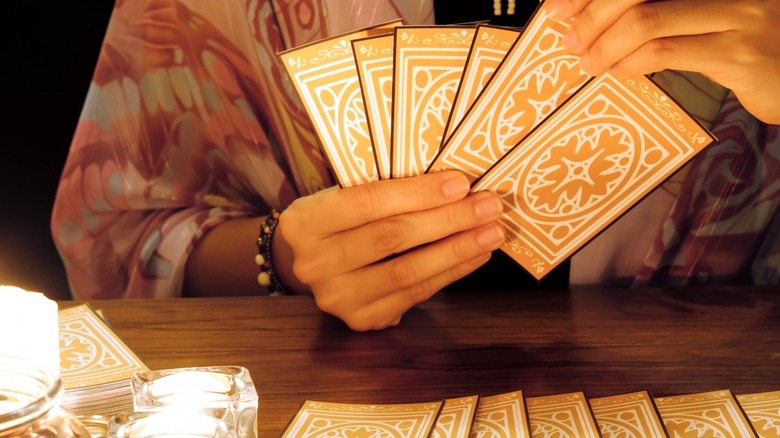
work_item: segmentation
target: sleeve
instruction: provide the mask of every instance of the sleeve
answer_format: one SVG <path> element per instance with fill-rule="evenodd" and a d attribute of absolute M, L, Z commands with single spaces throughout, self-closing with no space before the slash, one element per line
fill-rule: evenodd
<path fill-rule="evenodd" d="M 58 186 L 51 219 L 52 237 L 65 266 L 72 293 L 76 299 L 91 299 L 143 297 L 175 297 L 181 294 L 185 262 L 195 242 L 205 231 L 227 219 L 262 214 L 297 197 L 277 152 L 264 120 L 262 75 L 245 55 L 257 49 L 241 47 L 232 41 L 251 41 L 251 36 L 241 34 L 243 27 L 236 25 L 226 32 L 203 16 L 197 16 L 176 0 L 151 1 L 117 2 L 111 17 L 94 74 Z"/>

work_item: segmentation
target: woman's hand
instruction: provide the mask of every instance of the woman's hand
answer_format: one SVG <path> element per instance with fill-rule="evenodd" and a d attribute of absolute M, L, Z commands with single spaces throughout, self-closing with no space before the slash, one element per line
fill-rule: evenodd
<path fill-rule="evenodd" d="M 318 306 L 324 311 L 342 319 L 352 329 L 360 331 L 385 328 L 399 323 L 403 314 L 414 305 L 429 298 L 443 287 L 475 270 L 489 259 L 491 252 L 502 245 L 505 233 L 497 221 L 503 209 L 498 197 L 489 192 L 469 193 L 468 179 L 458 171 L 442 171 L 416 177 L 380 181 L 343 189 L 330 189 L 296 200 L 282 213 L 274 239 L 274 264 L 284 283 L 298 291 L 311 290 Z"/>
<path fill-rule="evenodd" d="M 593 75 L 608 71 L 618 76 L 627 77 L 669 69 L 699 72 L 734 92 L 745 108 L 758 118 L 769 124 L 780 124 L 780 0 L 675 0 L 655 1 L 633 0 L 547 0 L 546 6 L 552 15 L 560 19 L 576 18 L 564 40 L 567 49 L 580 56 L 581 67 Z"/>

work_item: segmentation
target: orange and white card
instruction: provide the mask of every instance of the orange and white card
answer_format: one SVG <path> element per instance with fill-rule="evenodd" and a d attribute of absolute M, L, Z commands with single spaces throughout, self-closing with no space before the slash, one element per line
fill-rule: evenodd
<path fill-rule="evenodd" d="M 445 400 L 444 404 L 437 419 L 433 432 L 432 438 L 469 438 L 480 397 L 477 395 L 468 396 L 450 399 Z"/>
<path fill-rule="evenodd" d="M 780 391 L 772 391 L 752 394 L 737 395 L 737 399 L 745 413 L 751 422 L 757 434 L 762 438 L 780 438 Z"/>
<path fill-rule="evenodd" d="M 305 401 L 282 434 L 282 438 L 307 438 L 331 436 L 336 437 L 359 437 L 390 436 L 400 438 L 428 438 L 432 432 L 438 415 L 444 402 L 400 404 L 349 404 L 312 401 Z"/>
<path fill-rule="evenodd" d="M 135 372 L 148 371 L 148 368 L 89 305 L 84 304 L 58 311 L 61 378 L 65 389 L 85 387 L 129 380 Z"/>
<path fill-rule="evenodd" d="M 548 396 L 527 398 L 526 403 L 530 419 L 531 437 L 548 437 L 552 436 L 564 438 L 597 438 L 601 436 L 593 414 L 583 392 L 570 393 Z"/>
<path fill-rule="evenodd" d="M 395 40 L 391 142 L 392 157 L 391 172 L 393 178 L 405 177 L 423 174 L 439 150 L 451 107 L 461 78 L 477 25 L 459 26 L 400 26 L 395 29 Z"/>
<path fill-rule="evenodd" d="M 370 138 L 372 143 L 380 179 L 390 179 L 391 145 L 390 147 L 393 87 L 394 34 L 383 35 L 358 39 L 352 41 L 354 56 L 365 108 Z"/>
<path fill-rule="evenodd" d="M 378 171 L 366 120 L 365 109 L 351 43 L 353 39 L 390 33 L 394 27 L 403 23 L 399 20 L 328 39 L 282 52 L 279 54 L 305 106 L 340 185 L 346 187 L 363 184 L 378 179 Z"/>
<path fill-rule="evenodd" d="M 637 392 L 597 398 L 592 398 L 588 400 L 603 438 L 641 437 L 646 438 L 669 438 L 653 399 L 647 390 Z"/>
<path fill-rule="evenodd" d="M 579 66 L 578 58 L 566 50 L 563 45 L 563 38 L 568 28 L 568 23 L 553 19 L 547 14 L 545 4 L 541 5 L 531 19 L 466 114 L 448 138 L 428 170 L 460 169 L 473 181 L 483 173 L 585 83 L 589 77 Z"/>
<path fill-rule="evenodd" d="M 518 391 L 481 397 L 472 429 L 471 438 L 508 438 L 531 437 L 529 419 L 522 391 Z"/>
<path fill-rule="evenodd" d="M 459 86 L 458 91 L 454 99 L 448 120 L 445 128 L 442 145 L 446 142 L 446 138 L 450 136 L 465 114 L 489 80 L 521 33 L 520 30 L 480 24 L 477 28 Z"/>
<path fill-rule="evenodd" d="M 731 391 L 725 390 L 714 391 L 694 394 L 655 398 L 655 401 L 668 432 L 672 437 L 679 438 L 723 437 L 733 437 L 748 438 L 757 436 L 750 422 Z"/>
<path fill-rule="evenodd" d="M 488 190 L 500 195 L 505 207 L 501 220 L 507 232 L 506 242 L 501 249 L 537 279 L 541 279 L 588 242 L 686 163 L 698 152 L 712 141 L 713 137 L 669 97 L 649 78 L 644 76 L 629 80 L 618 80 L 606 74 L 593 79 L 514 148 L 505 155 L 473 185 L 473 190 Z"/>

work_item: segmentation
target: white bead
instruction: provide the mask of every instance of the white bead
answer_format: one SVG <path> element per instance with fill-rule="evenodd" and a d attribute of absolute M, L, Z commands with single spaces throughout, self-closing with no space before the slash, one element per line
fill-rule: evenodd
<path fill-rule="evenodd" d="M 270 285 L 270 275 L 266 272 L 262 272 L 257 276 L 258 283 L 262 286 L 266 287 Z"/>
<path fill-rule="evenodd" d="M 265 264 L 265 260 L 263 256 L 264 255 L 258 254 L 255 257 L 255 263 L 259 266 L 261 266 Z"/>

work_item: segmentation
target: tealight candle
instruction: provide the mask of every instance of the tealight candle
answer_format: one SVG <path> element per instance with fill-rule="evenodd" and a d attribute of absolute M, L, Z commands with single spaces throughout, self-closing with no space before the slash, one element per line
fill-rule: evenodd
<path fill-rule="evenodd" d="M 58 308 L 57 303 L 45 297 L 42 293 L 32 292 L 13 286 L 0 285 L 0 333 L 4 333 L 0 340 L 0 351 L 3 355 L 15 357 L 37 364 L 48 370 L 56 376 L 60 375 L 59 334 L 58 332 Z"/>

